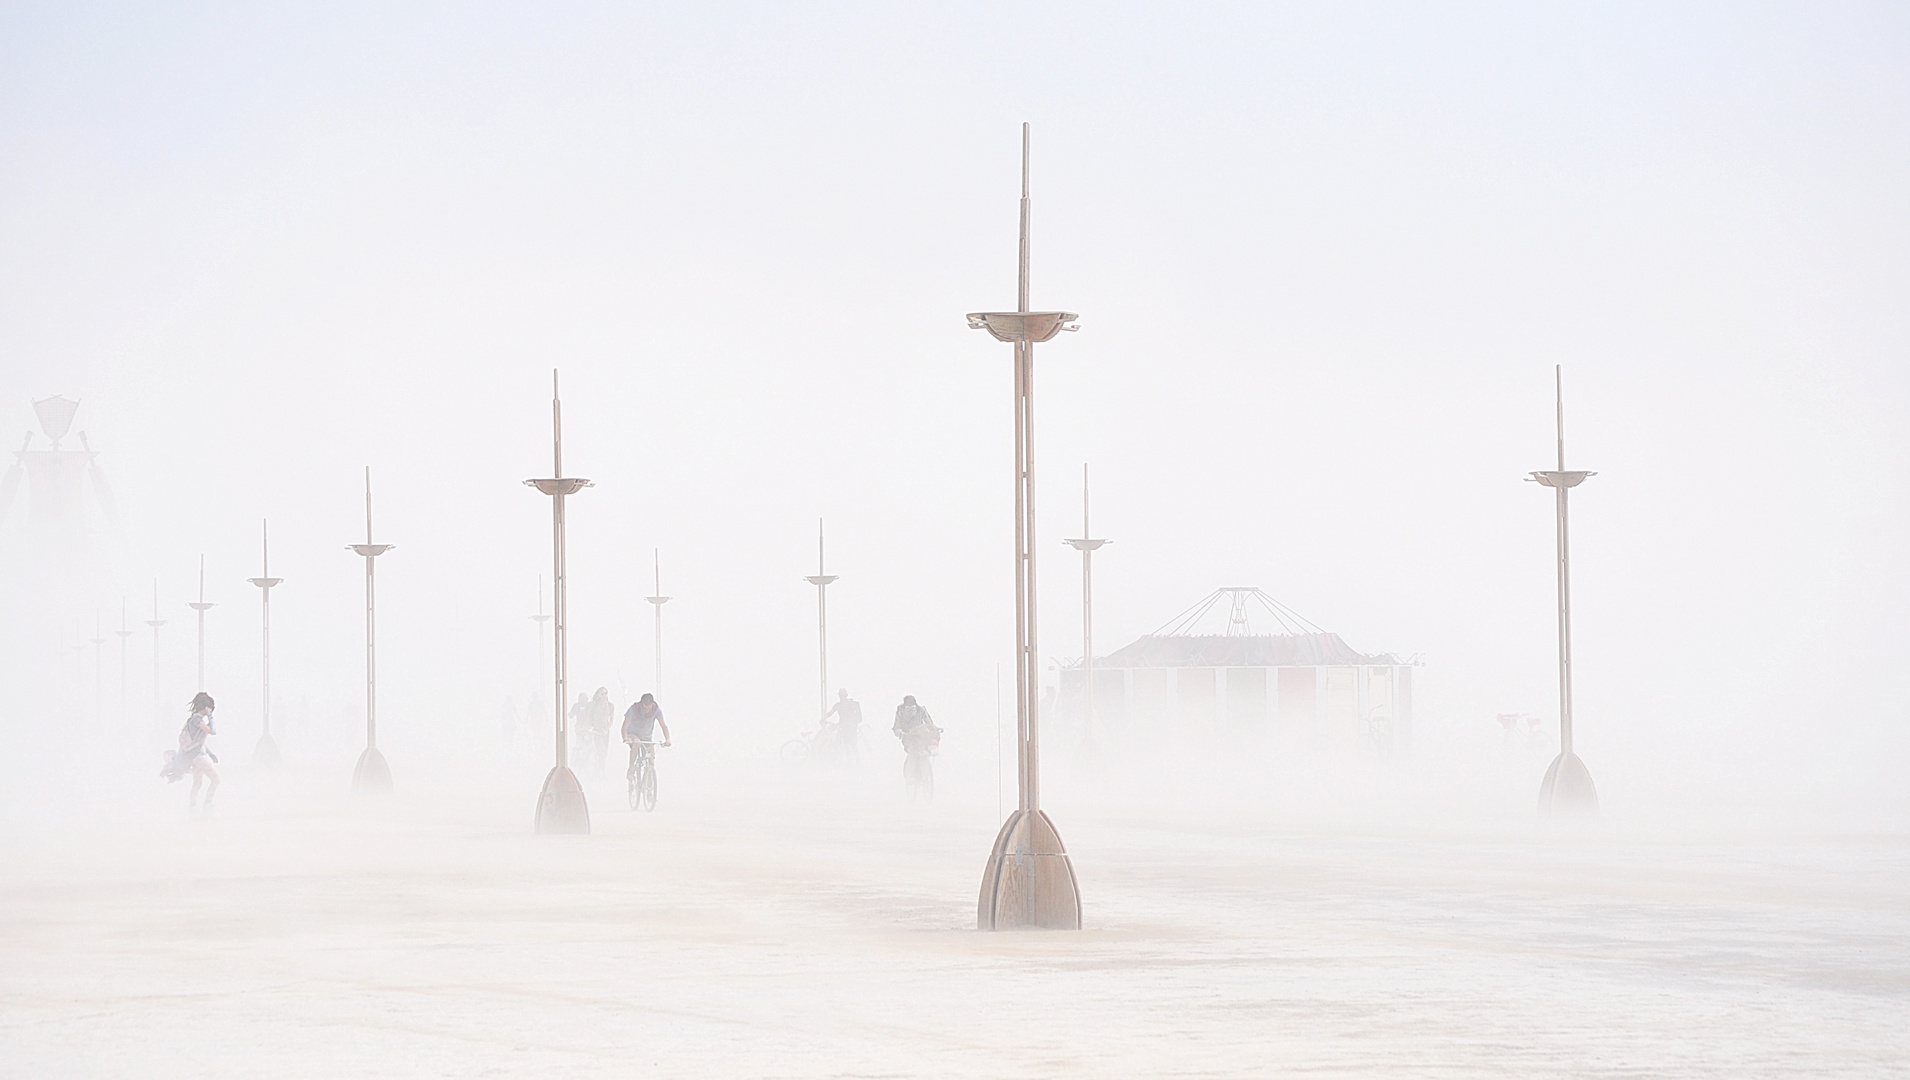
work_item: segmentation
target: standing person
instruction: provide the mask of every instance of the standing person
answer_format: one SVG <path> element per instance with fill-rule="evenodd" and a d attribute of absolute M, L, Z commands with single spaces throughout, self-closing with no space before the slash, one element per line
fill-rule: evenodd
<path fill-rule="evenodd" d="M 208 738 L 216 733 L 212 721 L 215 704 L 211 696 L 201 690 L 190 702 L 190 714 L 178 737 L 180 749 L 170 752 L 160 775 L 173 783 L 190 773 L 193 778 L 190 799 L 191 808 L 196 812 L 201 810 L 200 792 L 202 785 L 207 787 L 202 812 L 209 815 L 220 781 L 215 765 L 218 760 L 207 745 Z"/>
<path fill-rule="evenodd" d="M 632 704 L 625 713 L 621 731 L 623 740 L 630 748 L 630 754 L 627 779 L 634 777 L 641 745 L 653 742 L 654 728 L 661 728 L 664 746 L 671 746 L 671 736 L 661 709 L 651 693 L 645 693 L 638 702 Z"/>
<path fill-rule="evenodd" d="M 852 765 L 856 762 L 859 737 L 859 726 L 862 721 L 862 710 L 859 702 L 851 698 L 847 690 L 839 688 L 839 698 L 824 715 L 823 721 L 826 726 L 831 716 L 836 717 L 831 743 L 838 757 Z"/>

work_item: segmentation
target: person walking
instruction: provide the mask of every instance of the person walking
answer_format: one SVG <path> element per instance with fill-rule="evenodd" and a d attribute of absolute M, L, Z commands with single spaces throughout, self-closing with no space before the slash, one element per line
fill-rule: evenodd
<path fill-rule="evenodd" d="M 208 738 L 216 733 L 212 719 L 216 703 L 210 695 L 201 690 L 190 702 L 190 714 L 178 737 L 179 747 L 177 751 L 169 751 L 160 775 L 170 782 L 175 782 L 190 774 L 193 779 L 190 795 L 190 807 L 194 813 L 209 815 L 220 781 L 215 765 L 219 759 L 209 750 Z M 200 792 L 203 785 L 206 790 L 202 805 Z"/>

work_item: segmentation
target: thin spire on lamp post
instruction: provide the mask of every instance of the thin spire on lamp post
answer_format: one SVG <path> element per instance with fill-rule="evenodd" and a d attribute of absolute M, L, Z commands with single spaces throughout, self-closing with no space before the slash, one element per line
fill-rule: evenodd
<path fill-rule="evenodd" d="M 1529 479 L 1555 490 L 1560 718 L 1560 753 L 1549 766 L 1541 785 L 1540 810 L 1549 813 L 1588 813 L 1597 811 L 1597 793 L 1588 769 L 1575 753 L 1573 739 L 1572 688 L 1568 492 L 1596 472 L 1565 469 L 1562 365 L 1556 365 L 1555 372 L 1557 470 L 1531 472 Z"/>
<path fill-rule="evenodd" d="M 204 601 L 205 557 L 202 553 L 200 559 L 198 600 L 187 605 L 197 613 L 197 691 L 202 692 L 206 690 L 205 673 L 205 612 L 217 605 Z"/>
<path fill-rule="evenodd" d="M 277 767 L 280 762 L 279 752 L 272 734 L 270 720 L 271 691 L 270 686 L 270 590 L 284 580 L 269 575 L 269 522 L 262 520 L 261 543 L 262 563 L 261 576 L 247 580 L 260 589 L 262 605 L 262 677 L 261 681 L 262 703 L 262 735 L 255 748 L 254 757 L 255 763 L 268 768 Z"/>
<path fill-rule="evenodd" d="M 1070 860 L 1052 821 L 1040 808 L 1039 735 L 1040 660 L 1037 645 L 1034 383 L 1033 344 L 1049 341 L 1063 330 L 1075 330 L 1075 313 L 1029 310 L 1031 244 L 1030 127 L 1023 124 L 1016 311 L 968 314 L 969 328 L 986 329 L 996 340 L 1014 345 L 1016 559 L 1016 649 L 1018 808 L 1002 826 L 984 873 L 978 909 L 978 926 L 982 929 L 1037 928 L 1078 929 L 1081 924 L 1079 895 Z"/>
<path fill-rule="evenodd" d="M 837 580 L 839 576 L 825 574 L 823 518 L 818 518 L 818 573 L 805 579 L 818 587 L 819 647 L 819 720 L 827 716 L 828 709 L 826 587 Z"/>
<path fill-rule="evenodd" d="M 366 543 L 347 546 L 365 559 L 366 603 L 366 672 L 367 676 L 366 745 L 355 767 L 353 785 L 355 791 L 368 794 L 386 794 L 393 788 L 389 766 L 377 745 L 376 694 L 376 677 L 375 558 L 393 549 L 395 545 L 373 543 L 373 530 L 371 475 L 368 464 L 365 468 Z"/>
<path fill-rule="evenodd" d="M 534 829 L 541 834 L 588 834 L 591 830 L 584 792 L 568 764 L 567 697 L 567 586 L 565 498 L 593 484 L 591 480 L 563 475 L 561 440 L 561 398 L 557 371 L 553 368 L 553 477 L 523 481 L 553 499 L 553 553 L 554 583 L 553 594 L 555 717 L 555 762 L 544 783 L 534 815 Z"/>
<path fill-rule="evenodd" d="M 1065 544 L 1081 552 L 1083 569 L 1083 710 L 1085 737 L 1091 745 L 1094 731 L 1095 712 L 1094 659 L 1092 625 L 1092 558 L 1094 551 L 1112 541 L 1092 538 L 1090 525 L 1088 464 L 1083 463 L 1083 528 L 1081 537 L 1063 540 Z"/>
<path fill-rule="evenodd" d="M 654 658 L 653 695 L 659 702 L 663 699 L 662 667 L 662 627 L 661 616 L 662 606 L 672 598 L 661 594 L 660 579 L 660 552 L 653 548 L 653 594 L 644 599 L 653 606 L 654 621 L 653 628 Z"/>

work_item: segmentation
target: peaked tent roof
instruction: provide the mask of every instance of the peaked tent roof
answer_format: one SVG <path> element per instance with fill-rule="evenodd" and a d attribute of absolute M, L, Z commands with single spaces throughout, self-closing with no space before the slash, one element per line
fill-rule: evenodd
<path fill-rule="evenodd" d="M 1095 662 L 1100 667 L 1252 667 L 1394 665 L 1402 662 L 1392 654 L 1366 655 L 1353 650 L 1337 634 L 1322 632 L 1310 634 L 1236 636 L 1167 636 L 1147 635 Z"/>
<path fill-rule="evenodd" d="M 1336 634 L 1327 632 L 1257 588 L 1220 588 L 1152 633 L 1096 661 L 1097 665 L 1113 667 L 1253 667 L 1395 665 L 1404 662 L 1392 654 L 1361 654 L 1351 648 Z M 1266 626 L 1269 620 L 1279 632 L 1254 634 L 1254 620 Z"/>

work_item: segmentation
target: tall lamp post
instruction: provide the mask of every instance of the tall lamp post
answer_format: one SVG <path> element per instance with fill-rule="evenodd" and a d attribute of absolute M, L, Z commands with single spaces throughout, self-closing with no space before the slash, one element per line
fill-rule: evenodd
<path fill-rule="evenodd" d="M 167 620 L 160 619 L 157 595 L 157 583 L 155 578 L 153 589 L 153 618 L 145 621 L 152 631 L 153 704 L 156 715 L 163 708 L 161 678 L 161 664 L 159 646 L 159 628 L 166 624 Z"/>
<path fill-rule="evenodd" d="M 1082 553 L 1083 573 L 1083 701 L 1084 739 L 1091 751 L 1094 732 L 1095 710 L 1094 660 L 1092 626 L 1092 554 L 1111 540 L 1091 538 L 1090 526 L 1088 464 L 1083 464 L 1083 524 L 1082 537 L 1062 541 Z"/>
<path fill-rule="evenodd" d="M 840 578 L 836 575 L 829 575 L 825 573 L 823 520 L 818 518 L 818 574 L 806 577 L 806 581 L 818 587 L 819 644 L 819 719 L 826 717 L 828 710 L 826 591 L 827 586 Z"/>
<path fill-rule="evenodd" d="M 660 702 L 663 696 L 662 671 L 662 626 L 661 617 L 662 605 L 673 598 L 661 595 L 660 578 L 660 556 L 657 550 L 653 548 L 653 586 L 654 594 L 644 599 L 653 606 L 654 620 L 653 635 L 654 655 L 653 695 Z"/>
<path fill-rule="evenodd" d="M 284 579 L 269 576 L 269 523 L 262 521 L 262 572 L 260 577 L 248 579 L 250 583 L 260 588 L 262 604 L 262 735 L 255 747 L 254 764 L 264 768 L 277 768 L 280 763 L 280 755 L 270 728 L 270 649 L 269 642 L 270 628 L 269 597 L 271 589 Z"/>
<path fill-rule="evenodd" d="M 593 484 L 590 480 L 563 476 L 561 442 L 561 403 L 557 371 L 553 369 L 553 477 L 523 481 L 553 499 L 555 763 L 546 778 L 535 810 L 534 829 L 539 834 L 589 834 L 590 819 L 583 789 L 568 764 L 567 699 L 567 579 L 565 537 L 565 498 Z"/>
<path fill-rule="evenodd" d="M 367 697 L 367 743 L 354 769 L 353 790 L 363 794 L 386 794 L 392 790 L 392 781 L 388 763 L 376 744 L 375 568 L 374 558 L 393 549 L 395 545 L 373 543 L 371 470 L 365 466 L 365 495 L 367 538 L 364 544 L 348 545 L 348 549 L 365 558 L 366 602 Z"/>
<path fill-rule="evenodd" d="M 1588 769 L 1574 751 L 1573 736 L 1568 506 L 1568 491 L 1596 473 L 1587 471 L 1567 471 L 1565 465 L 1562 389 L 1562 366 L 1555 366 L 1557 449 L 1557 470 L 1532 472 L 1529 479 L 1556 490 L 1556 520 L 1560 720 L 1560 752 L 1549 767 L 1542 782 L 1539 804 L 1541 813 L 1572 814 L 1594 813 L 1597 809 L 1597 793 Z"/>
<path fill-rule="evenodd" d="M 113 633 L 119 638 L 119 663 L 120 667 L 118 721 L 121 728 L 125 727 L 126 719 L 128 668 L 128 660 L 127 649 L 128 639 L 135 633 L 127 628 L 127 599 L 122 595 L 122 612 L 121 627 Z"/>
<path fill-rule="evenodd" d="M 1016 559 L 1015 563 L 1018 808 L 1004 822 L 985 868 L 978 905 L 978 927 L 985 930 L 1031 928 L 1078 929 L 1081 924 L 1080 900 L 1071 863 L 1052 820 L 1040 809 L 1038 717 L 1040 662 L 1037 648 L 1034 466 L 1033 345 L 1050 340 L 1063 330 L 1075 330 L 1075 313 L 1029 310 L 1030 225 L 1029 170 L 1029 125 L 1023 124 L 1017 304 L 1014 312 L 971 313 L 967 317 L 969 328 L 986 329 L 996 340 L 1014 345 Z"/>
<path fill-rule="evenodd" d="M 217 605 L 204 601 L 205 558 L 202 553 L 200 563 L 198 601 L 188 604 L 197 614 L 197 691 L 202 692 L 206 689 L 205 676 L 205 612 Z"/>

